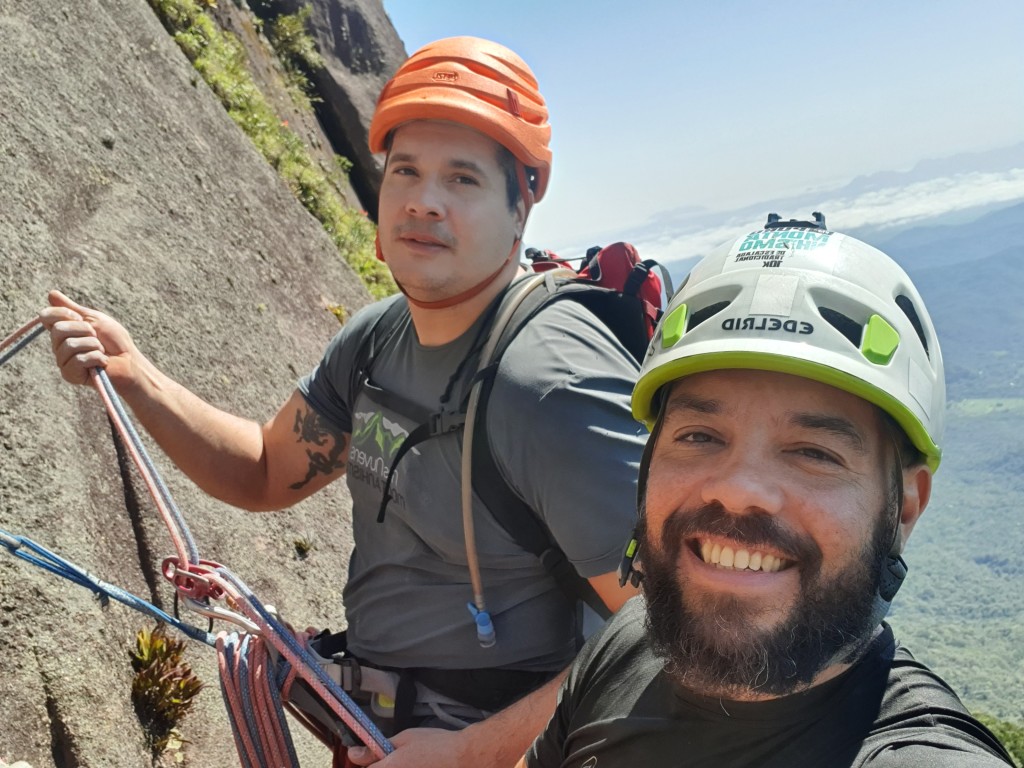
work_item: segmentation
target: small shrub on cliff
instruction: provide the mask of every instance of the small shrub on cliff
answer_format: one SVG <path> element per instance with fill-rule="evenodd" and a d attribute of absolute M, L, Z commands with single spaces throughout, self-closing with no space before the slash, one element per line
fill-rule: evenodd
<path fill-rule="evenodd" d="M 221 30 L 196 0 L 148 0 L 163 23 L 214 93 L 218 96 L 230 116 L 248 136 L 309 212 L 318 219 L 342 255 L 376 299 L 388 296 L 397 290 L 389 272 L 376 258 L 374 245 L 375 227 L 363 213 L 347 206 L 335 190 L 327 175 L 313 160 L 302 141 L 275 112 L 249 72 L 244 49 L 234 36 Z"/>
<path fill-rule="evenodd" d="M 317 547 L 315 539 L 310 533 L 303 533 L 294 537 L 293 541 L 293 545 L 296 559 L 301 560 L 307 559 L 313 550 Z"/>
<path fill-rule="evenodd" d="M 137 634 L 135 651 L 131 653 L 131 662 L 135 675 L 132 683 L 131 696 L 132 704 L 147 737 L 150 750 L 155 758 L 169 749 L 179 747 L 182 741 L 177 727 L 192 707 L 195 698 L 203 688 L 203 684 L 182 659 L 186 642 L 168 637 L 166 625 L 158 623 L 153 630 L 142 629 Z"/>
<path fill-rule="evenodd" d="M 307 4 L 294 14 L 283 14 L 272 19 L 267 29 L 268 38 L 281 61 L 287 75 L 289 87 L 295 101 L 308 103 L 312 100 L 316 100 L 309 77 L 312 72 L 324 68 L 325 64 L 313 40 L 307 32 L 307 24 L 312 10 Z"/>

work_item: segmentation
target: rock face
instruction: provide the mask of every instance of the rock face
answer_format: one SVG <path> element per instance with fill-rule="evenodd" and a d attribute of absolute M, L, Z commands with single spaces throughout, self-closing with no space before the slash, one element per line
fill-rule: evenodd
<path fill-rule="evenodd" d="M 0 338 L 35 317 L 52 287 L 114 315 L 132 331 L 137 343 L 159 366 L 201 396 L 230 411 L 263 422 L 291 394 L 297 377 L 313 365 L 339 325 L 324 306 L 338 303 L 352 311 L 369 297 L 315 220 L 305 212 L 226 114 L 143 0 L 77 0 L 60 3 L 0 0 Z M 173 593 L 159 574 L 160 561 L 173 553 L 170 540 L 135 472 L 119 460 L 99 398 L 93 390 L 62 383 L 45 340 L 37 340 L 0 369 L 0 529 L 29 537 L 93 573 L 169 610 Z M 134 634 L 152 620 L 115 602 L 104 608 L 85 590 L 0 551 L 0 759 L 26 761 L 36 768 L 93 768 L 149 765 L 150 758 L 129 699 Z M 203 558 L 222 562 L 296 625 L 340 627 L 342 612 L 340 597 L 349 547 L 349 498 L 340 483 L 292 510 L 256 515 L 222 505 L 201 493 L 147 440 L 152 455 L 189 524 Z M 208 686 L 184 724 L 186 764 L 210 767 L 239 765 L 216 680 L 214 651 L 192 642 L 186 657 Z M 327 765 L 326 751 L 308 737 L 299 746 L 304 765 Z M 295 541 L 303 537 L 315 545 L 305 560 L 297 559 Z"/>
<path fill-rule="evenodd" d="M 355 167 L 350 175 L 351 181 L 369 215 L 376 220 L 381 168 L 368 148 L 368 129 L 377 98 L 383 86 L 406 57 L 404 46 L 378 0 L 281 0 L 281 6 L 293 13 L 306 4 L 312 7 L 308 29 L 327 65 L 311 77 L 323 101 L 317 108 L 317 114 L 336 151 L 352 160 Z"/>

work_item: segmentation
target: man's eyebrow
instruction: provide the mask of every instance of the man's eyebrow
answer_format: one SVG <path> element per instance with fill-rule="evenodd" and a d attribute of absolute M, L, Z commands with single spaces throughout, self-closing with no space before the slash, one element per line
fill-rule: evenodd
<path fill-rule="evenodd" d="M 450 168 L 469 171 L 479 174 L 483 174 L 484 172 L 481 166 L 472 160 L 462 159 L 452 159 L 447 164 Z M 394 152 L 388 158 L 388 162 L 412 163 L 416 163 L 416 156 L 410 153 L 404 152 Z"/>
<path fill-rule="evenodd" d="M 693 395 L 685 393 L 676 393 L 670 395 L 666 406 L 666 410 L 689 410 L 704 414 L 716 414 L 722 411 L 722 407 L 720 401 L 708 398 L 703 398 Z"/>
<path fill-rule="evenodd" d="M 482 168 L 476 163 L 470 160 L 454 159 L 447 163 L 451 168 L 470 171 L 477 174 L 483 174 L 484 172 Z"/>
<path fill-rule="evenodd" d="M 791 421 L 801 427 L 814 430 L 822 430 L 843 440 L 860 453 L 865 451 L 864 439 L 859 430 L 849 420 L 837 416 L 815 413 L 796 413 L 791 415 Z"/>

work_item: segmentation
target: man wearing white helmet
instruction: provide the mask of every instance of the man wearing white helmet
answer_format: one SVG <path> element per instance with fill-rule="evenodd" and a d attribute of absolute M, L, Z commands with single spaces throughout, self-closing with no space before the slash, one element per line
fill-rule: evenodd
<path fill-rule="evenodd" d="M 519 766 L 624 766 L 998 766 L 1013 763 L 995 738 L 968 713 L 949 687 L 897 643 L 883 618 L 907 571 L 901 553 L 930 496 L 933 474 L 940 462 L 946 396 L 940 349 L 929 314 L 907 275 L 885 254 L 852 238 L 826 230 L 819 213 L 813 222 L 782 222 L 772 214 L 765 229 L 747 234 L 699 262 L 673 300 L 650 348 L 633 395 L 633 414 L 652 429 L 639 475 L 640 524 L 621 573 L 641 582 L 643 597 L 632 600 L 582 652 L 562 689 L 556 714 Z"/>

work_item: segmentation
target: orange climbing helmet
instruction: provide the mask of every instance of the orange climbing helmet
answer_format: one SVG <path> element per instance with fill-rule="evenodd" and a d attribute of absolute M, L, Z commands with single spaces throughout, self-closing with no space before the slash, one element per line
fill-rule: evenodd
<path fill-rule="evenodd" d="M 534 174 L 532 186 L 534 203 L 543 197 L 549 180 L 551 159 L 548 111 L 534 74 L 523 60 L 509 49 L 495 42 L 475 37 L 451 37 L 426 45 L 408 58 L 381 92 L 370 127 L 369 144 L 371 152 L 384 152 L 390 132 L 403 123 L 413 120 L 446 120 L 463 124 L 486 135 L 505 147 Z"/>

